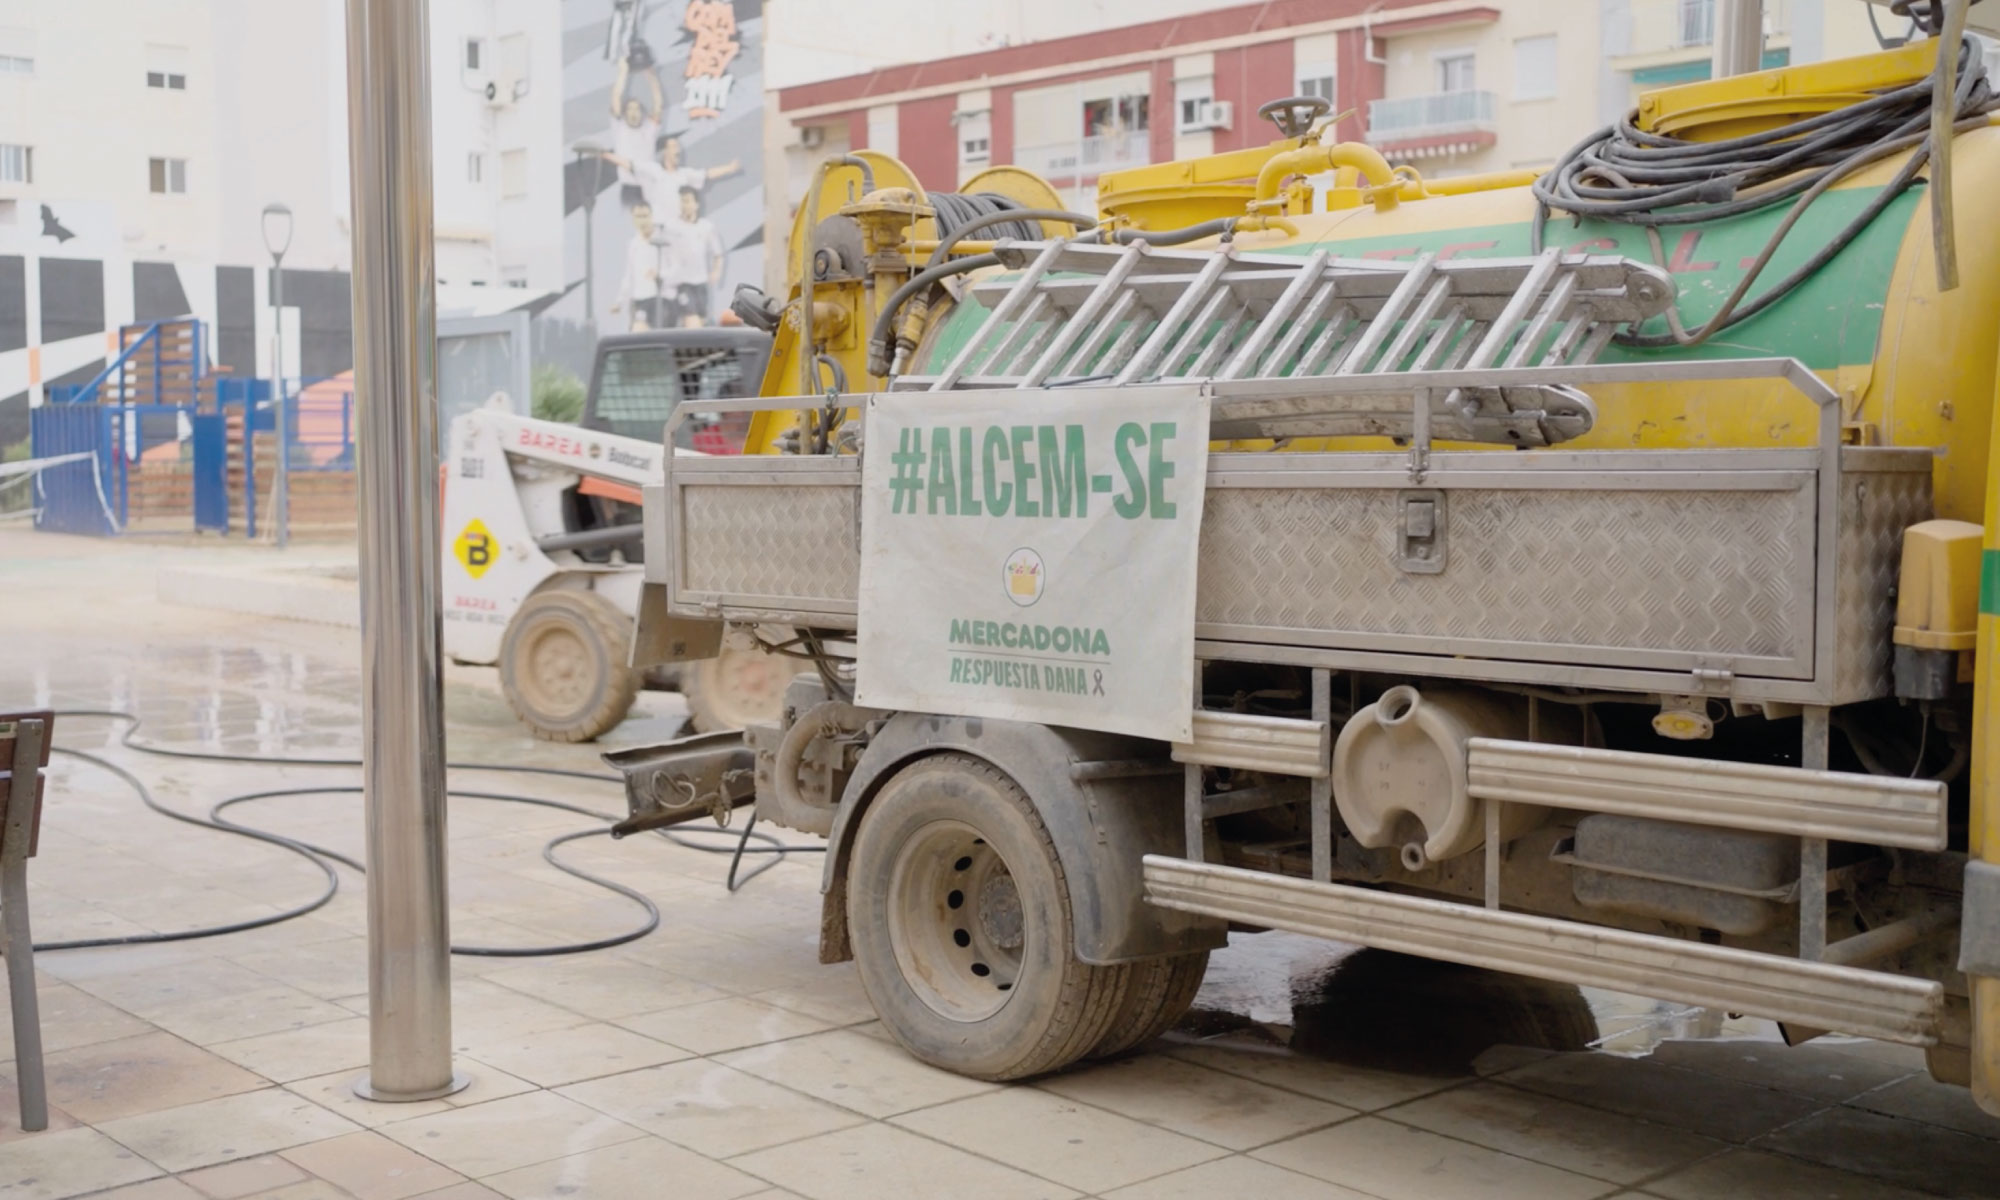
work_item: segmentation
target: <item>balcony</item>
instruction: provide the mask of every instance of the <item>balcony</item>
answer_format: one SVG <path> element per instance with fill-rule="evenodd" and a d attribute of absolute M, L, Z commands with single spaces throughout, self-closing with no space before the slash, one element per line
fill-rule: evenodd
<path fill-rule="evenodd" d="M 1368 142 L 1379 149 L 1413 158 L 1467 152 L 1491 145 L 1495 140 L 1496 95 L 1491 91 L 1465 90 L 1370 101 Z"/>
<path fill-rule="evenodd" d="M 1142 129 L 1059 142 L 1016 147 L 1013 164 L 1052 180 L 1073 180 L 1079 182 L 1094 178 L 1105 172 L 1145 165 L 1150 162 L 1150 134 Z"/>

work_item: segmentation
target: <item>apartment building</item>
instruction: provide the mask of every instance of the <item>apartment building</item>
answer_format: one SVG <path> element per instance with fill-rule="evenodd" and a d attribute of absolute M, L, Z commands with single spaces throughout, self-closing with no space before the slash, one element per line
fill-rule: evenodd
<path fill-rule="evenodd" d="M 293 213 L 285 269 L 284 351 L 288 375 L 329 375 L 351 366 L 350 238 L 344 0 L 14 0 L 0 7 L 0 447 L 25 437 L 26 409 L 55 384 L 84 382 L 100 371 L 121 324 L 192 313 L 208 322 L 212 363 L 240 375 L 269 374 L 273 330 L 263 209 L 281 203 Z M 563 287 L 562 61 L 557 6 L 542 0 L 431 0 L 434 166 L 440 311 L 500 310 L 513 305 Z"/>
<path fill-rule="evenodd" d="M 777 132 L 767 149 L 767 179 L 787 185 L 768 187 L 772 221 L 781 223 L 802 194 L 813 164 L 827 155 L 865 147 L 891 152 L 911 166 L 926 187 L 947 190 L 991 163 L 1011 163 L 1035 170 L 1074 198 L 1088 196 L 1102 173 L 1136 165 L 1260 144 L 1275 136 L 1256 110 L 1264 102 L 1292 94 L 1323 95 L 1342 114 L 1342 134 L 1359 139 L 1368 102 L 1382 95 L 1383 64 L 1369 48 L 1388 32 L 1455 19 L 1474 5 L 1413 0 L 1272 0 L 1222 9 L 1193 6 L 1181 15 L 906 64 L 776 89 L 766 106 Z M 773 38 L 784 36 L 775 16 Z"/>
<path fill-rule="evenodd" d="M 1593 6 L 1570 0 L 1505 0 L 1441 27 L 1382 35 L 1379 48 L 1386 69 L 1383 96 L 1369 105 L 1367 139 L 1391 157 L 1442 174 L 1547 166 L 1589 129 L 1621 118 L 1646 90 L 1710 77 L 1717 0 L 1600 0 Z M 1878 48 L 1866 4 L 1851 0 L 1764 0 L 1764 67 L 1866 53 Z M 1885 25 L 1901 25 L 1883 13 L 1876 18 Z"/>
<path fill-rule="evenodd" d="M 1161 19 L 1020 44 L 968 49 L 962 30 L 902 22 L 893 45 L 913 61 L 798 83 L 786 75 L 863 58 L 834 28 L 814 27 L 824 49 L 816 58 L 798 52 L 770 73 L 767 220 L 782 229 L 818 160 L 863 146 L 896 154 L 931 188 L 949 189 L 989 163 L 1013 163 L 1044 174 L 1078 204 L 1087 204 L 1099 174 L 1120 168 L 1259 144 L 1275 136 L 1255 111 L 1265 101 L 1293 94 L 1324 95 L 1340 115 L 1339 136 L 1371 143 L 1392 159 L 1438 176 L 1549 165 L 1578 138 L 1630 110 L 1639 91 L 1708 76 L 1717 0 L 1275 0 L 1221 9 L 1116 6 Z M 1765 63 L 1772 66 L 1863 53 L 1876 48 L 1867 5 L 1856 0 L 1765 0 Z M 1025 3 L 1049 29 L 1082 19 L 1078 4 Z M 784 20 L 773 15 L 774 59 L 788 38 Z M 819 0 L 773 0 L 794 10 Z"/>

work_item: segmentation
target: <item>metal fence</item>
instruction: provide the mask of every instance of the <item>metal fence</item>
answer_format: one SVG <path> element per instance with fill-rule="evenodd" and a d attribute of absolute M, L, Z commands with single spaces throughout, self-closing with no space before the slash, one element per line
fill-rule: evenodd
<path fill-rule="evenodd" d="M 184 405 L 138 404 L 95 404 L 57 401 L 31 409 L 31 457 L 46 458 L 82 453 L 90 457 L 42 469 L 35 478 L 36 529 L 103 536 L 125 532 L 132 518 L 133 466 L 164 445 L 181 445 L 183 431 L 192 432 L 193 409 Z"/>
<path fill-rule="evenodd" d="M 258 535 L 260 497 L 268 493 L 276 454 L 283 453 L 293 474 L 351 472 L 354 459 L 354 398 L 345 380 L 287 381 L 285 447 L 270 444 L 277 428 L 275 390 L 271 380 L 209 376 L 194 404 L 132 404 L 91 402 L 103 392 L 90 385 L 51 387 L 48 402 L 31 410 L 31 457 L 40 458 L 87 452 L 90 458 L 43 469 L 32 484 L 37 529 L 103 536 L 126 532 L 134 520 L 134 471 L 186 479 L 174 489 L 171 511 L 186 513 L 190 529 L 232 533 L 233 513 L 241 511 L 246 536 Z"/>

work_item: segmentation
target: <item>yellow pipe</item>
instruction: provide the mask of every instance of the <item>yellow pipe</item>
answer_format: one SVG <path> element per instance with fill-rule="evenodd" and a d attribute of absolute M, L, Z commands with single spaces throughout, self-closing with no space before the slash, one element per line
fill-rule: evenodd
<path fill-rule="evenodd" d="M 1529 186 L 1542 173 L 1536 170 L 1520 169 L 1424 180 L 1423 186 L 1426 193 L 1433 196 L 1456 195 L 1493 190 Z"/>
<path fill-rule="evenodd" d="M 998 243 L 991 240 L 963 239 L 953 244 L 954 252 L 967 255 L 990 252 Z M 931 253 L 935 252 L 941 242 L 936 239 L 913 239 L 908 243 L 912 258 L 919 262 L 926 260 Z"/>
<path fill-rule="evenodd" d="M 1258 213 L 1239 219 L 1234 228 L 1234 232 L 1279 231 L 1296 240 L 1302 235 L 1295 223 L 1285 218 L 1264 213 Z"/>
<path fill-rule="evenodd" d="M 1285 177 L 1296 174 L 1314 174 L 1343 167 L 1354 167 L 1375 185 L 1368 193 L 1378 211 L 1386 212 L 1394 208 L 1400 199 L 1394 173 L 1385 159 L 1373 148 L 1357 143 L 1339 143 L 1331 146 L 1312 145 L 1281 152 L 1268 159 L 1259 172 L 1254 205 L 1261 206 L 1275 199 Z"/>

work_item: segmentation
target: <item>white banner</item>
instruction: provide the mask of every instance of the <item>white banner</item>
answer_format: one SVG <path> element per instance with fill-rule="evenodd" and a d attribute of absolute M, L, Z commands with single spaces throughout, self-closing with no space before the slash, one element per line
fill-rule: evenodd
<path fill-rule="evenodd" d="M 953 394 L 891 393 L 872 398 L 866 424 L 860 581 L 857 703 L 869 707 L 1031 721 L 1171 740 L 1191 738 L 1195 588 L 1206 470 L 1208 399 L 1195 387 L 1151 386 L 1142 389 L 1078 388 Z"/>

